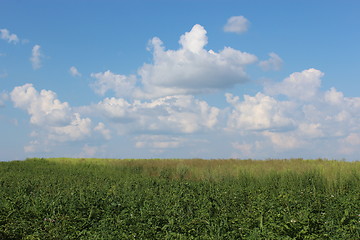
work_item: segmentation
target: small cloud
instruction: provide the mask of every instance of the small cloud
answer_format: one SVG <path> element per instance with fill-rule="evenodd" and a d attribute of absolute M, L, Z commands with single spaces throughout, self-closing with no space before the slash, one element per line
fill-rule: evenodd
<path fill-rule="evenodd" d="M 41 46 L 39 45 L 35 45 L 32 50 L 32 55 L 30 59 L 30 60 L 32 64 L 33 69 L 39 69 L 41 66 L 41 59 L 43 56 L 40 50 Z"/>
<path fill-rule="evenodd" d="M 0 57 L 5 57 L 7 55 L 4 53 L 0 53 Z"/>
<path fill-rule="evenodd" d="M 272 52 L 273 53 L 269 53 L 270 58 L 268 60 L 260 61 L 259 66 L 265 71 L 273 70 L 277 71 L 281 69 L 283 62 L 283 61 L 277 54 Z"/>
<path fill-rule="evenodd" d="M 0 29 L 0 38 L 8 42 L 9 43 L 13 43 L 15 44 L 19 42 L 19 39 L 16 34 L 12 34 L 6 29 Z"/>
<path fill-rule="evenodd" d="M 240 34 L 247 31 L 249 26 L 249 22 L 245 17 L 241 16 L 232 16 L 234 17 L 230 17 L 224 27 L 224 31 L 227 32 L 231 32 L 235 33 Z"/>
<path fill-rule="evenodd" d="M 72 66 L 71 68 L 70 66 L 69 72 L 72 76 L 76 77 L 78 77 L 76 76 L 81 77 L 81 74 L 76 67 Z"/>

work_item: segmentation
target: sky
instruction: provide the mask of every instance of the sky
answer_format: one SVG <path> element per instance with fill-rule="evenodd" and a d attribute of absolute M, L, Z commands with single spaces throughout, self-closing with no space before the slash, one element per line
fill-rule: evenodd
<path fill-rule="evenodd" d="M 248 159 L 297 158 L 322 158 L 354 161 L 360 159 L 360 43 L 360 1 L 320 0 L 270 0 L 266 1 L 252 0 L 100 0 L 0 0 L 0 161 L 6 161 L 37 157 L 155 158 L 203 158 L 207 159 L 230 158 Z"/>

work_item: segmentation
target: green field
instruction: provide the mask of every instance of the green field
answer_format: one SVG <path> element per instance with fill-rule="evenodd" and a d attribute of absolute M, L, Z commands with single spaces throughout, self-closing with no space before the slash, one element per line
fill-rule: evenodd
<path fill-rule="evenodd" d="M 183 160 L 177 159 L 159 160 L 67 159 L 29 159 L 25 161 L 0 162 L 0 239 L 160 239 L 338 239 L 360 239 L 360 162 L 297 159 L 260 161 L 248 160 Z"/>

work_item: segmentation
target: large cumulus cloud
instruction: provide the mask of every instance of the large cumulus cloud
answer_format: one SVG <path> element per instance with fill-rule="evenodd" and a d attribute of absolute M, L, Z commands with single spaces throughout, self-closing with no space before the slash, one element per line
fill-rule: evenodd
<path fill-rule="evenodd" d="M 163 43 L 159 38 L 155 37 L 149 42 L 149 49 L 151 49 L 153 57 L 152 63 L 146 63 L 138 70 L 137 82 L 140 87 L 135 88 L 136 83 L 135 76 L 127 76 L 108 72 L 91 74 L 97 80 L 93 86 L 97 86 L 96 92 L 103 94 L 107 91 L 113 90 L 120 97 L 126 96 L 132 93 L 134 98 L 153 98 L 171 95 L 177 95 L 205 93 L 233 87 L 234 85 L 245 82 L 249 79 L 244 68 L 248 65 L 256 62 L 257 58 L 255 55 L 237 50 L 230 47 L 225 47 L 218 52 L 204 49 L 208 42 L 207 33 L 203 26 L 196 24 L 192 29 L 181 36 L 179 42 L 180 48 L 176 50 L 166 50 Z"/>

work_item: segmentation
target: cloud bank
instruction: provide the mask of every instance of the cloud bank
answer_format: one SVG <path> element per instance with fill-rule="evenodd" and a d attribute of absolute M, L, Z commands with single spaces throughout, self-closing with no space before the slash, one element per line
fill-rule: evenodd
<path fill-rule="evenodd" d="M 266 82 L 260 91 L 254 94 L 240 94 L 225 92 L 235 86 L 250 81 L 245 67 L 256 63 L 264 70 L 279 70 L 284 61 L 276 54 L 270 52 L 268 60 L 258 62 L 258 58 L 252 54 L 228 47 L 216 52 L 205 48 L 208 42 L 207 33 L 203 26 L 197 24 L 179 37 L 179 48 L 174 50 L 166 49 L 163 42 L 156 36 L 149 41 L 149 49 L 152 55 L 152 62 L 141 64 L 136 75 L 126 75 L 115 73 L 110 70 L 90 74 L 93 81 L 90 86 L 96 94 L 102 96 L 100 101 L 87 105 L 74 108 L 69 103 L 60 101 L 55 92 L 47 90 L 36 90 L 31 83 L 16 87 L 9 95 L 15 107 L 26 111 L 33 127 L 32 139 L 24 150 L 28 152 L 39 152 L 50 151 L 54 146 L 66 142 L 80 142 L 83 147 L 80 155 L 94 156 L 106 147 L 94 144 L 94 139 L 102 139 L 106 143 L 115 143 L 126 138 L 128 151 L 134 153 L 140 150 L 158 154 L 183 148 L 188 152 L 200 153 L 221 151 L 225 157 L 256 158 L 287 157 L 356 157 L 360 152 L 360 97 L 347 97 L 335 88 L 324 90 L 320 87 L 325 74 L 317 69 L 311 68 L 289 74 L 281 81 Z M 215 92 L 224 91 L 225 106 L 217 107 L 202 99 L 200 94 Z M 36 45 L 33 50 L 34 62 L 40 61 L 40 46 Z M 69 72 L 74 76 L 81 75 L 74 66 Z"/>

